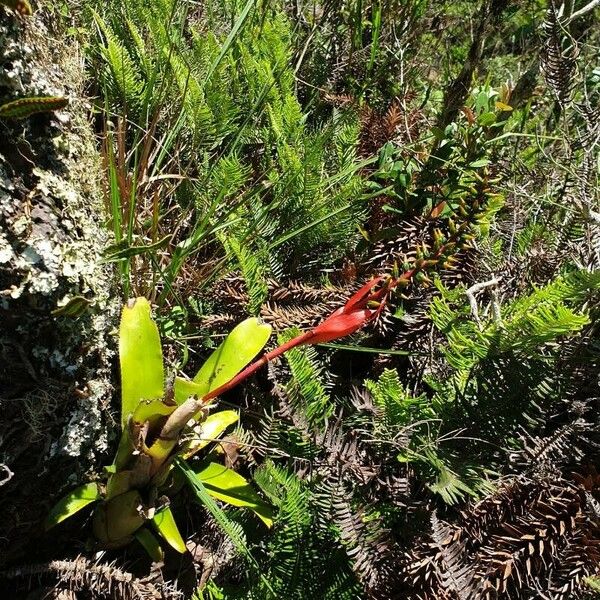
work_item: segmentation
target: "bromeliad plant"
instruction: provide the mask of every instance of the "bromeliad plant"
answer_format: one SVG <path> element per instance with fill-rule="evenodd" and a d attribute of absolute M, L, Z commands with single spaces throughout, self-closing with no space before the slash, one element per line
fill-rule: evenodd
<path fill-rule="evenodd" d="M 209 402 L 217 396 L 213 392 L 230 380 L 261 351 L 270 336 L 271 328 L 252 317 L 238 325 L 208 359 L 192 380 L 176 377 L 165 382 L 163 359 L 158 329 L 151 317 L 150 304 L 145 298 L 136 298 L 124 307 L 119 330 L 119 353 L 121 372 L 121 415 L 122 435 L 114 462 L 106 469 L 108 476 L 103 483 L 89 483 L 74 490 L 54 506 L 47 519 L 46 528 L 54 526 L 90 504 L 96 503 L 92 520 L 93 534 L 103 548 L 122 547 L 136 538 L 156 561 L 161 559 L 162 552 L 153 531 L 157 533 L 177 551 L 186 552 L 185 543 L 177 528 L 170 508 L 167 494 L 177 489 L 173 475 L 175 458 L 187 459 L 203 450 L 239 418 L 235 411 L 226 410 L 208 414 Z M 194 472 L 197 479 L 213 497 L 237 506 L 250 507 L 267 526 L 271 526 L 271 510 L 243 477 L 236 472 L 212 461 L 209 456 Z"/>
<path fill-rule="evenodd" d="M 90 482 L 74 490 L 56 504 L 47 518 L 46 529 L 51 528 L 87 506 L 96 504 L 92 520 L 93 532 L 100 545 L 106 548 L 118 548 L 137 539 L 155 560 L 163 556 L 153 529 L 178 552 L 185 552 L 186 547 L 169 507 L 168 493 L 176 488 L 172 475 L 176 459 L 188 459 L 202 450 L 238 419 L 237 412 L 229 410 L 208 414 L 209 406 L 218 396 L 239 384 L 268 362 L 296 346 L 327 342 L 353 333 L 377 316 L 385 305 L 387 294 L 393 283 L 391 279 L 379 277 L 366 284 L 341 307 L 314 329 L 300 335 L 264 355 L 249 365 L 267 343 L 272 328 L 255 318 L 249 318 L 234 328 L 222 344 L 215 350 L 192 380 L 176 377 L 166 383 L 159 331 L 151 316 L 151 306 L 145 298 L 132 299 L 123 309 L 119 333 L 119 353 L 121 373 L 121 417 L 122 435 L 114 462 L 106 471 L 108 476 L 103 483 Z M 194 473 L 195 480 L 191 481 L 189 468 L 184 479 L 194 486 L 202 485 L 211 496 L 234 505 L 251 508 L 267 526 L 271 526 L 271 509 L 240 474 L 208 459 Z"/>
<path fill-rule="evenodd" d="M 392 279 L 379 277 L 366 284 L 341 307 L 314 329 L 300 335 L 251 362 L 265 346 L 272 328 L 255 318 L 249 318 L 234 328 L 222 344 L 215 350 L 192 380 L 177 376 L 166 382 L 159 332 L 151 317 L 151 306 L 145 298 L 132 299 L 123 309 L 119 333 L 119 352 L 121 375 L 121 417 L 122 435 L 114 462 L 106 470 L 108 477 L 101 483 L 91 482 L 74 490 L 56 504 L 47 518 L 46 529 L 51 528 L 91 504 L 95 504 L 92 524 L 94 536 L 103 548 L 119 548 L 137 539 L 154 560 L 160 560 L 162 552 L 153 530 L 176 550 L 183 553 L 186 547 L 169 507 L 168 493 L 177 489 L 172 474 L 177 459 L 188 459 L 204 449 L 238 419 L 237 412 L 228 410 L 207 414 L 211 403 L 220 395 L 236 386 L 264 365 L 293 347 L 330 341 L 353 333 L 377 316 L 385 305 L 387 293 L 393 284 Z M 234 505 L 249 508 L 268 526 L 272 524 L 271 509 L 240 474 L 207 458 L 197 470 L 185 469 L 185 480 L 195 487 L 202 485 L 211 496 Z"/>
<path fill-rule="evenodd" d="M 485 219 L 485 211 L 476 200 L 469 209 L 461 206 L 466 218 L 460 226 L 451 226 L 449 236 L 437 235 L 432 248 L 423 248 L 403 273 L 376 277 L 359 289 L 347 302 L 314 328 L 295 337 L 252 362 L 268 341 L 272 328 L 253 317 L 238 325 L 208 359 L 192 380 L 176 377 L 165 382 L 162 352 L 158 328 L 152 320 L 150 304 L 144 297 L 132 300 L 123 309 L 119 335 L 119 352 L 121 372 L 121 415 L 122 435 L 115 460 L 107 470 L 108 476 L 104 484 L 89 483 L 71 492 L 54 507 L 47 520 L 47 528 L 54 526 L 90 504 L 96 503 L 92 521 L 94 535 L 104 548 L 122 547 L 137 538 L 153 559 L 159 560 L 162 555 L 154 530 L 177 551 L 185 553 L 185 543 L 176 526 L 167 494 L 177 489 L 172 476 L 174 466 L 198 453 L 239 418 L 234 411 L 221 411 L 208 415 L 208 408 L 217 397 L 241 383 L 270 361 L 297 346 L 330 342 L 354 333 L 379 316 L 395 289 L 403 290 L 411 281 L 427 281 L 426 273 L 450 263 L 453 254 L 473 237 L 472 228 Z M 195 489 L 202 485 L 211 496 L 231 504 L 251 508 L 267 526 L 271 526 L 271 509 L 240 474 L 208 459 L 196 470 L 181 468 L 185 480 Z"/>

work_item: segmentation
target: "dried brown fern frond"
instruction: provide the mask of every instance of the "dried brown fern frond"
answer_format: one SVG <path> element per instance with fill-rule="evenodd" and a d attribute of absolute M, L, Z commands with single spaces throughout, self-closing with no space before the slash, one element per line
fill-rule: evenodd
<path fill-rule="evenodd" d="M 67 588 L 72 591 L 86 591 L 92 598 L 116 600 L 173 600 L 182 598 L 182 594 L 171 586 L 156 582 L 154 577 L 141 579 L 117 567 L 115 563 L 103 564 L 80 556 L 72 560 L 56 560 L 41 564 L 28 565 L 7 570 L 0 573 L 0 578 L 13 582 L 25 579 L 29 581 L 35 578 L 55 581 L 63 589 Z"/>
<path fill-rule="evenodd" d="M 501 527 L 502 523 L 512 520 L 526 513 L 535 501 L 539 492 L 539 483 L 522 479 L 516 479 L 501 485 L 495 493 L 487 496 L 467 509 L 461 512 L 460 523 L 466 534 L 466 538 L 469 542 L 469 549 L 477 549 L 487 538 L 492 530 Z"/>
<path fill-rule="evenodd" d="M 423 111 L 419 108 L 411 108 L 410 105 L 415 95 L 408 95 L 402 98 L 395 98 L 385 110 L 377 110 L 369 106 L 364 106 L 359 113 L 360 128 L 359 155 L 365 157 L 374 156 L 387 142 L 396 142 L 411 141 L 417 137 L 425 118 Z"/>
<path fill-rule="evenodd" d="M 338 94 L 331 92 L 325 92 L 323 95 L 323 100 L 328 103 L 334 106 L 339 107 L 347 107 L 355 105 L 356 101 L 355 97 L 349 94 Z"/>
<path fill-rule="evenodd" d="M 320 321 L 323 317 L 339 307 L 344 298 L 349 297 L 354 289 L 350 286 L 337 286 L 331 285 L 319 287 L 293 280 L 281 282 L 269 278 L 268 283 L 268 298 L 261 308 L 260 317 L 279 330 L 291 327 L 310 328 Z M 202 327 L 220 330 L 246 317 L 246 310 L 248 299 L 244 281 L 236 276 L 220 280 L 212 292 L 212 300 L 223 312 L 202 317 Z"/>
<path fill-rule="evenodd" d="M 468 600 L 476 596 L 475 575 L 473 565 L 469 563 L 465 550 L 465 541 L 461 539 L 460 531 L 439 520 L 435 511 L 431 515 L 432 532 L 431 537 L 439 552 L 439 561 L 443 568 L 438 573 L 442 589 L 452 593 L 460 600 Z"/>
<path fill-rule="evenodd" d="M 574 84 L 574 78 L 577 66 L 576 60 L 578 53 L 578 48 L 576 42 L 569 34 L 565 26 L 560 20 L 556 6 L 551 0 L 543 26 L 545 39 L 541 54 L 541 66 L 547 83 L 561 106 L 565 106 L 571 101 Z"/>
<path fill-rule="evenodd" d="M 520 479 L 505 484 L 496 492 L 464 511 L 454 526 L 443 526 L 433 542 L 422 541 L 407 558 L 404 569 L 404 583 L 413 589 L 419 598 L 438 598 L 449 592 L 457 575 L 467 574 L 469 570 L 461 570 L 462 564 L 471 564 L 474 575 L 469 584 L 467 597 L 477 599 L 523 597 L 569 598 L 575 595 L 580 588 L 585 577 L 597 573 L 600 566 L 598 555 L 600 547 L 600 523 L 590 498 L 597 494 L 600 478 L 593 474 L 574 481 L 565 480 L 556 475 L 535 481 Z M 448 573 L 447 561 L 439 550 L 443 542 L 455 549 L 449 554 L 455 573 Z M 459 598 L 460 591 L 454 590 L 447 597 Z"/>
<path fill-rule="evenodd" d="M 579 461 L 583 456 L 576 443 L 583 433 L 590 425 L 583 419 L 577 419 L 572 422 L 560 427 L 549 436 L 543 437 L 531 435 L 524 431 L 521 437 L 525 464 L 531 466 L 539 473 L 545 470 L 555 470 L 557 466 L 568 461 Z"/>
<path fill-rule="evenodd" d="M 581 490 L 566 481 L 560 481 L 558 485 L 550 484 L 543 487 L 530 509 L 521 516 L 510 522 L 503 523 L 501 527 L 478 552 L 477 557 L 479 577 L 482 583 L 482 598 L 494 598 L 504 594 L 520 594 L 524 590 L 530 590 L 542 584 L 547 590 L 547 582 L 551 569 L 563 564 L 565 550 L 579 545 L 587 530 L 587 517 L 583 511 L 584 497 Z M 588 565 L 580 571 L 588 575 L 594 571 L 593 565 Z"/>
<path fill-rule="evenodd" d="M 289 304 L 296 305 L 311 304 L 315 302 L 326 302 L 330 301 L 339 303 L 340 298 L 345 298 L 347 294 L 351 291 L 349 287 L 344 287 L 329 285 L 325 287 L 317 287 L 297 281 L 293 280 L 285 282 L 278 282 L 274 280 L 268 280 L 269 299 L 279 304 Z"/>
<path fill-rule="evenodd" d="M 302 329 L 314 327 L 322 319 L 324 314 L 327 314 L 339 306 L 339 302 L 331 306 L 321 303 L 306 307 L 282 306 L 275 304 L 267 303 L 261 309 L 261 318 L 266 322 L 274 326 L 278 330 L 294 327 L 298 327 Z"/>

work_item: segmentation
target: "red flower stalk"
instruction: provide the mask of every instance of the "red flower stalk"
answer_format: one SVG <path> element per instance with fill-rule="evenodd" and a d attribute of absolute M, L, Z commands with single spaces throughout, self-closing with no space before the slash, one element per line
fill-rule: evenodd
<path fill-rule="evenodd" d="M 381 276 L 373 279 L 363 286 L 348 300 L 344 306 L 338 309 L 316 327 L 292 339 L 269 352 L 247 367 L 227 383 L 208 393 L 203 399 L 206 402 L 220 395 L 236 386 L 266 364 L 290 349 L 303 345 L 324 343 L 347 336 L 357 331 L 380 314 L 385 305 L 388 293 L 396 284 L 395 280 Z M 376 292 L 372 290 L 385 279 L 386 280 Z"/>

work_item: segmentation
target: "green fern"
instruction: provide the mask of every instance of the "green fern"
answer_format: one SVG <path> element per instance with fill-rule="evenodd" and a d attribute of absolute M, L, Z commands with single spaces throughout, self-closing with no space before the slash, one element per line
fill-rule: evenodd
<path fill-rule="evenodd" d="M 224 244 L 229 253 L 236 258 L 239 267 L 245 282 L 249 299 L 247 309 L 250 315 L 257 315 L 268 294 L 268 286 L 266 280 L 266 275 L 263 269 L 264 254 L 261 262 L 261 253 L 253 250 L 248 244 L 243 244 L 234 237 L 230 236 L 224 239 Z"/>
<path fill-rule="evenodd" d="M 311 347 L 300 347 L 285 353 L 285 359 L 289 366 L 292 377 L 285 387 L 287 393 L 293 406 L 303 415 L 309 425 L 325 421 L 332 413 L 334 406 L 327 391 L 322 378 L 323 368 L 318 362 L 315 350 Z M 290 329 L 278 336 L 279 342 L 283 343 L 299 334 L 299 329 Z"/>
<path fill-rule="evenodd" d="M 482 330 L 468 315 L 468 310 L 464 304 L 458 308 L 453 308 L 448 293 L 432 301 L 431 316 L 436 327 L 446 335 L 448 344 L 442 348 L 450 365 L 456 369 L 468 370 L 485 358 L 511 352 L 529 357 L 543 351 L 544 347 L 564 336 L 578 333 L 589 321 L 588 317 L 578 309 L 569 307 L 578 305 L 587 293 L 600 286 L 600 276 L 596 273 L 576 273 L 561 277 L 526 297 L 517 300 L 501 311 L 499 322 L 489 321 Z M 456 290 L 452 295 L 456 297 Z"/>

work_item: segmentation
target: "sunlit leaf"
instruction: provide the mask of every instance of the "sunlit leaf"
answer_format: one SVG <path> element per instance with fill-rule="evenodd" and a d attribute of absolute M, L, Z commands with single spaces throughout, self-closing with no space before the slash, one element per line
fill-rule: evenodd
<path fill-rule="evenodd" d="M 507 111 L 513 111 L 513 107 L 505 103 L 500 101 L 496 101 L 495 105 L 498 110 Z"/>
<path fill-rule="evenodd" d="M 268 527 L 272 527 L 272 508 L 263 501 L 249 482 L 238 473 L 220 464 L 211 462 L 204 465 L 196 474 L 210 495 L 217 499 L 238 507 L 245 507 L 254 511 L 257 515 Z"/>
<path fill-rule="evenodd" d="M 135 536 L 137 540 L 143 547 L 154 563 L 155 562 L 162 562 L 164 557 L 164 553 L 158 541 L 151 531 L 144 526 L 136 531 Z"/>
<path fill-rule="evenodd" d="M 487 159 L 480 159 L 469 163 L 469 167 L 474 168 L 478 168 L 483 167 L 488 165 L 492 162 L 491 161 Z"/>
<path fill-rule="evenodd" d="M 201 397 L 206 394 L 206 390 L 205 386 L 197 384 L 192 381 L 176 376 L 174 384 L 175 401 L 179 404 L 181 404 L 190 397 L 194 396 Z"/>
<path fill-rule="evenodd" d="M 45 529 L 47 530 L 68 518 L 90 504 L 100 499 L 100 493 L 96 483 L 89 483 L 81 486 L 72 491 L 60 500 L 51 510 L 45 522 Z"/>
<path fill-rule="evenodd" d="M 249 318 L 238 325 L 233 329 L 224 341 L 211 355 L 194 378 L 194 382 L 199 386 L 200 394 L 203 395 L 226 383 L 230 380 L 253 359 L 257 356 L 269 339 L 271 332 L 271 326 L 262 323 L 256 318 Z"/>
<path fill-rule="evenodd" d="M 138 405 L 133 413 L 133 421 L 139 423 L 143 423 L 147 421 L 154 422 L 157 418 L 171 415 L 172 413 L 177 407 L 176 405 L 169 405 L 161 400 L 143 400 Z"/>
<path fill-rule="evenodd" d="M 185 459 L 188 458 L 205 447 L 219 436 L 230 425 L 238 421 L 239 417 L 238 412 L 231 410 L 225 410 L 209 415 L 201 424 L 193 429 L 199 433 L 199 437 L 191 442 L 188 448 L 183 455 Z"/>
<path fill-rule="evenodd" d="M 169 507 L 167 507 L 156 513 L 152 521 L 160 534 L 175 550 L 181 553 L 185 553 L 187 549 L 184 541 L 175 522 L 173 515 Z"/>
<path fill-rule="evenodd" d="M 121 417 L 122 427 L 127 422 L 127 418 L 136 408 L 141 400 L 152 400 L 161 398 L 163 394 L 164 373 L 161 347 L 158 329 L 151 317 L 151 308 L 149 302 L 144 298 L 138 298 L 131 301 L 123 308 L 119 336 L 119 352 L 121 371 L 122 398 Z"/>

